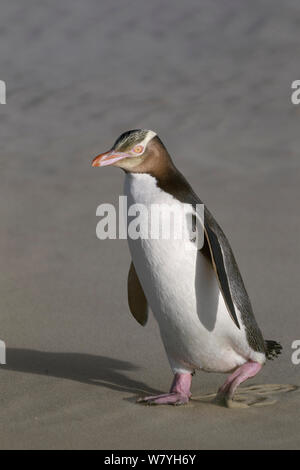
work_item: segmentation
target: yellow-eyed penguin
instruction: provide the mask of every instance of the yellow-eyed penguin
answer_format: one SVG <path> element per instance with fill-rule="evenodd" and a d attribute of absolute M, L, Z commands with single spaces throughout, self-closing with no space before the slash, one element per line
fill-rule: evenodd
<path fill-rule="evenodd" d="M 255 319 L 249 298 L 231 248 L 222 230 L 206 207 L 204 211 L 204 245 L 199 249 L 192 238 L 188 241 L 190 247 L 181 239 L 164 240 L 148 237 L 135 239 L 127 238 L 132 258 L 128 279 L 128 299 L 131 312 L 140 324 L 145 325 L 150 307 L 158 323 L 162 339 L 174 376 L 169 394 L 146 397 L 138 400 L 150 404 L 183 404 L 189 402 L 192 376 L 195 370 L 224 373 L 232 373 L 217 393 L 217 401 L 228 406 L 233 406 L 233 396 L 238 385 L 259 372 L 267 359 L 272 359 L 280 353 L 282 347 L 274 341 L 265 341 Z M 174 165 L 167 150 L 155 132 L 148 130 L 139 129 L 126 132 L 120 136 L 110 150 L 93 159 L 93 167 L 113 165 L 125 171 L 125 194 L 128 198 L 128 204 L 140 204 L 150 209 L 153 204 L 177 206 L 188 204 L 195 208 L 201 201 L 183 176 Z M 140 211 L 139 222 L 148 226 L 149 211 Z M 186 228 L 187 219 L 184 215 L 181 222 Z"/>

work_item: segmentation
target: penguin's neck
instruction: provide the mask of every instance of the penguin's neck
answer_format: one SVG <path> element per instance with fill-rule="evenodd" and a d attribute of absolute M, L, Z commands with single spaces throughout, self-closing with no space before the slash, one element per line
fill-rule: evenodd
<path fill-rule="evenodd" d="M 165 164 L 159 167 L 148 168 L 144 173 L 143 171 L 130 173 L 126 173 L 125 181 L 136 186 L 141 186 L 141 192 L 143 189 L 143 184 L 145 190 L 149 185 L 153 186 L 154 184 L 162 191 L 172 196 L 179 201 L 185 203 L 189 202 L 193 204 L 200 201 L 187 181 L 180 171 L 175 166 L 170 158 L 169 158 Z"/>
<path fill-rule="evenodd" d="M 162 190 L 158 187 L 157 180 L 155 177 L 147 173 L 127 173 L 125 178 L 124 187 L 124 193 L 128 198 L 128 204 L 143 204 L 147 206 L 151 205 L 153 203 L 160 203 Z"/>

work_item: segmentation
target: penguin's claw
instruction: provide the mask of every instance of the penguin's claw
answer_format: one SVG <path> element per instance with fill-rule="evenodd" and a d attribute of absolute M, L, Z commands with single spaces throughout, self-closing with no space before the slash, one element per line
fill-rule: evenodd
<path fill-rule="evenodd" d="M 262 364 L 250 360 L 244 364 L 236 369 L 234 373 L 230 376 L 229 376 L 224 384 L 219 390 L 214 400 L 215 403 L 221 405 L 225 406 L 228 408 L 246 408 L 249 406 L 247 404 L 236 401 L 233 400 L 234 393 L 239 385 L 244 382 L 249 378 L 253 377 L 262 369 Z"/>
<path fill-rule="evenodd" d="M 149 405 L 182 405 L 188 403 L 191 396 L 190 390 L 192 377 L 191 373 L 176 373 L 173 380 L 171 388 L 169 393 L 153 396 L 144 397 L 137 400 L 138 403 L 143 403 Z"/>
<path fill-rule="evenodd" d="M 177 393 L 168 393 L 170 394 L 165 394 L 140 398 L 137 401 L 137 403 L 143 403 L 147 405 L 172 405 L 176 406 L 181 405 L 188 403 L 189 399 L 189 397 L 183 394 Z"/>

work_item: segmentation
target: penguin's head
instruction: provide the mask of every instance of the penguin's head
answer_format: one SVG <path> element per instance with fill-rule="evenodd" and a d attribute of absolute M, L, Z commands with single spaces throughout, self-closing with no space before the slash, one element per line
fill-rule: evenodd
<path fill-rule="evenodd" d="M 168 155 L 164 146 L 154 131 L 142 129 L 135 129 L 123 133 L 116 141 L 110 150 L 101 154 L 94 158 L 92 165 L 94 167 L 99 167 L 111 165 L 121 168 L 127 172 L 149 172 L 153 166 L 163 162 L 164 156 Z"/>

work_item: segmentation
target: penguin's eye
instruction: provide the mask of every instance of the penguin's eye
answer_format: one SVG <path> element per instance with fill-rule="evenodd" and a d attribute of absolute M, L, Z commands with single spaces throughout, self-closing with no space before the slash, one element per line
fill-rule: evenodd
<path fill-rule="evenodd" d="M 134 153 L 139 154 L 144 150 L 142 149 L 144 149 L 142 145 L 136 145 L 133 149 Z"/>

